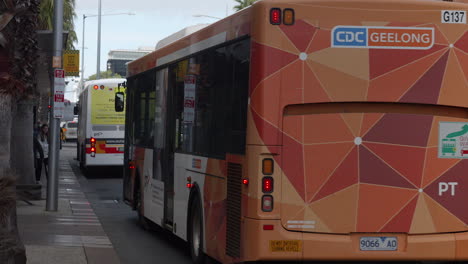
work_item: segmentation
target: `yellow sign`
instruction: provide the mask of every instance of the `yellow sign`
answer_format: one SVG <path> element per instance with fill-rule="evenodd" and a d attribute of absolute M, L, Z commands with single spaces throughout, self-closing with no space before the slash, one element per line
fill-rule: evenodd
<path fill-rule="evenodd" d="M 115 95 L 117 88 L 117 83 L 112 85 L 99 85 L 99 88 L 96 90 L 91 88 L 91 122 L 94 126 L 96 124 L 113 125 L 125 124 L 125 112 L 116 112 L 114 103 L 115 99 Z M 120 90 L 123 91 L 122 87 Z"/>
<path fill-rule="evenodd" d="M 302 250 L 302 241 L 298 240 L 270 240 L 270 251 L 273 252 L 301 252 Z"/>
<path fill-rule="evenodd" d="M 79 76 L 79 51 L 77 50 L 66 50 L 63 55 L 63 59 L 64 67 L 66 74 L 66 76 Z"/>

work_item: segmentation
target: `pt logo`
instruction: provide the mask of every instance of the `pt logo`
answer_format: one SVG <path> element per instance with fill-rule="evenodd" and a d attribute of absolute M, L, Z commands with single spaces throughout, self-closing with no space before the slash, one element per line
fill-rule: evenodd
<path fill-rule="evenodd" d="M 458 182 L 439 182 L 439 196 L 441 196 L 446 192 L 450 191 L 450 195 L 453 196 L 455 196 L 455 188 L 458 184 Z"/>

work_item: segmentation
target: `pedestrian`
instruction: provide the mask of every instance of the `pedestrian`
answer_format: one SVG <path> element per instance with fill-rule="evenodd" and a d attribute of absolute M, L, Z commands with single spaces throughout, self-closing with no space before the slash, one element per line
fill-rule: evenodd
<path fill-rule="evenodd" d="M 49 149 L 48 130 L 48 126 L 47 124 L 43 124 L 40 128 L 39 132 L 38 133 L 34 138 L 34 145 L 36 172 L 36 181 L 40 183 L 42 171 L 42 166 L 44 163 L 44 166 L 46 178 L 48 178 L 48 155 Z"/>

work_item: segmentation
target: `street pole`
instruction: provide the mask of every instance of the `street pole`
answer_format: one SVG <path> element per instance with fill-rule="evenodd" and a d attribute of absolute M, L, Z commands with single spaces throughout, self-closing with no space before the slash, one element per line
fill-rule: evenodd
<path fill-rule="evenodd" d="M 100 79 L 100 62 L 101 44 L 101 0 L 99 0 L 98 11 L 98 29 L 97 48 L 97 68 L 96 79 Z"/>
<path fill-rule="evenodd" d="M 82 87 L 80 87 L 80 93 L 83 88 L 84 90 L 84 53 L 85 45 L 84 47 L 85 39 L 85 22 L 86 16 L 87 15 L 83 14 L 83 24 L 82 41 L 82 55 L 81 66 L 82 64 L 81 71 L 81 83 Z"/>
<path fill-rule="evenodd" d="M 55 99 L 51 100 L 52 107 L 50 113 L 49 147 L 48 170 L 46 206 L 46 211 L 57 211 L 58 207 L 58 175 L 59 147 L 59 119 L 55 118 L 54 111 Z M 63 0 L 54 0 L 54 27 L 53 31 L 54 35 L 53 55 L 55 60 L 61 62 L 53 64 L 54 71 L 62 67 L 62 57 L 63 35 Z M 57 85 L 57 84 L 54 80 L 53 89 L 50 94 L 54 97 Z"/>

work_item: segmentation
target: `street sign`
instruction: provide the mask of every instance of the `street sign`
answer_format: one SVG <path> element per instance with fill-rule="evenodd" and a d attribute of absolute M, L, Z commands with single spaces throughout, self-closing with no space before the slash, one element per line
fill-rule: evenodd
<path fill-rule="evenodd" d="M 53 101 L 54 99 L 53 110 L 54 118 L 63 118 L 65 106 L 64 105 L 65 83 L 65 71 L 62 69 L 55 69 L 54 72 L 54 90 Z"/>
<path fill-rule="evenodd" d="M 52 65 L 53 68 L 60 68 L 62 67 L 61 63 L 62 61 L 62 57 L 60 56 L 53 56 L 53 60 Z"/>
<path fill-rule="evenodd" d="M 67 77 L 68 76 L 79 76 L 79 51 L 77 50 L 67 50 L 63 52 L 63 57 L 64 69 Z"/>
<path fill-rule="evenodd" d="M 187 75 L 185 76 L 184 85 L 184 101 L 183 122 L 186 123 L 193 123 L 195 118 L 195 110 L 196 82 L 196 76 L 194 75 Z"/>

